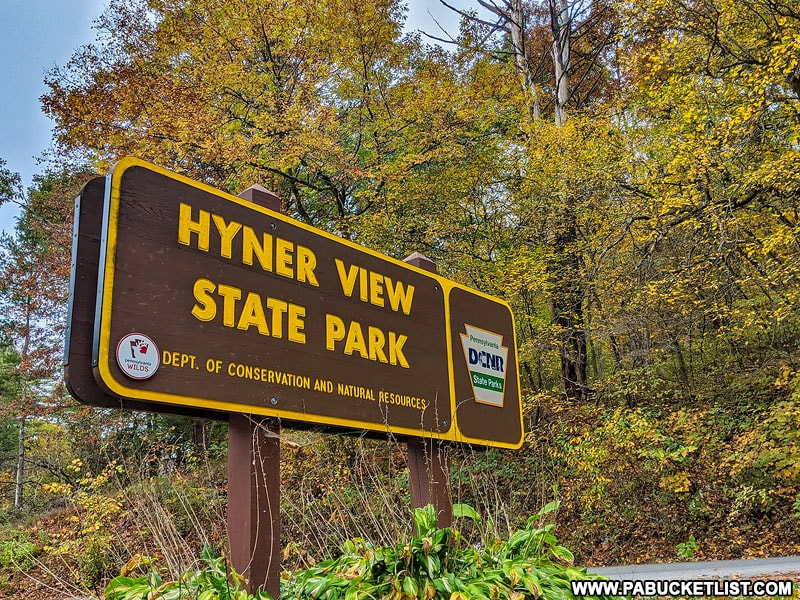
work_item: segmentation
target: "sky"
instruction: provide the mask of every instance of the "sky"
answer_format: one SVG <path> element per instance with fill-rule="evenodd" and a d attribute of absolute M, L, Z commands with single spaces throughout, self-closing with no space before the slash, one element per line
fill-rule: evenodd
<path fill-rule="evenodd" d="M 36 160 L 51 147 L 52 122 L 42 113 L 39 99 L 47 90 L 44 81 L 45 73 L 57 66 L 64 66 L 78 48 L 94 41 L 96 33 L 92 25 L 108 5 L 108 0 L 0 0 L 0 157 L 6 161 L 5 168 L 20 174 L 25 190 L 31 185 L 33 175 L 42 172 Z M 455 33 L 457 28 L 453 14 L 436 0 L 410 0 L 406 30 L 420 30 L 441 36 L 433 18 Z M 12 232 L 18 211 L 14 204 L 7 203 L 0 208 L 0 231 Z M 468 0 L 451 0 L 451 4 L 458 6 L 469 6 Z"/>

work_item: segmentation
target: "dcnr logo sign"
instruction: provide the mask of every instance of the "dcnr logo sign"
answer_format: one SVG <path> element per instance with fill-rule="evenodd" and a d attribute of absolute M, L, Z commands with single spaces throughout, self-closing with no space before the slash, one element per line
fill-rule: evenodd
<path fill-rule="evenodd" d="M 502 345 L 503 336 L 466 324 L 466 333 L 460 335 L 462 344 L 468 364 L 475 401 L 495 406 L 503 406 L 504 402 L 506 375 L 506 364 L 508 360 L 508 347 Z"/>
<path fill-rule="evenodd" d="M 109 396 L 145 401 L 152 404 L 275 416 L 301 425 L 374 432 L 382 435 L 413 436 L 517 448 L 523 437 L 513 317 L 507 304 L 439 276 L 343 240 L 241 198 L 235 197 L 130 157 L 117 164 L 107 178 L 93 354 L 95 380 Z"/>

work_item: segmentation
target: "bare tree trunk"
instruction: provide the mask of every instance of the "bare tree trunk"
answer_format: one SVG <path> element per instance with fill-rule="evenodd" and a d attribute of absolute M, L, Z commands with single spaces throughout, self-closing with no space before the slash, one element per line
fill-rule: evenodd
<path fill-rule="evenodd" d="M 18 511 L 22 509 L 24 505 L 24 495 L 25 457 L 26 416 L 22 416 L 19 421 L 18 455 L 17 466 L 14 504 L 14 508 Z"/>
<path fill-rule="evenodd" d="M 570 36 L 571 32 L 571 21 L 569 13 L 568 0 L 549 0 L 550 6 L 551 23 L 553 38 L 553 56 L 555 69 L 556 91 L 555 114 L 555 122 L 557 127 L 562 127 L 566 120 L 566 105 L 569 98 L 569 76 L 571 56 Z"/>
<path fill-rule="evenodd" d="M 20 397 L 20 403 L 23 413 L 19 421 L 18 454 L 14 506 L 15 510 L 22 510 L 24 503 L 25 458 L 25 444 L 27 415 L 25 415 L 27 399 L 27 383 L 26 374 L 22 371 Z M 29 295 L 26 300 L 26 322 L 24 332 L 24 338 L 21 356 L 22 360 L 22 365 L 25 365 L 29 356 L 31 337 L 31 321 L 32 311 L 31 309 L 32 301 Z"/>
<path fill-rule="evenodd" d="M 206 420 L 197 418 L 194 421 L 193 443 L 195 452 L 198 456 L 206 456 L 208 449 L 208 447 Z"/>
<path fill-rule="evenodd" d="M 553 248 L 556 258 L 555 275 L 557 279 L 551 300 L 551 318 L 562 330 L 560 357 L 566 395 L 571 400 L 584 400 L 588 392 L 587 379 L 587 352 L 584 311 L 585 287 L 581 270 L 581 256 L 575 246 L 578 241 L 576 204 L 572 195 L 564 198 L 565 206 L 559 212 L 560 216 L 555 224 L 555 242 Z M 558 128 L 564 127 L 567 116 L 566 106 L 569 99 L 569 78 L 571 66 L 571 22 L 568 0 L 549 0 L 553 44 L 552 49 L 555 73 L 556 92 L 555 103 L 555 123 Z"/>
<path fill-rule="evenodd" d="M 529 116 L 535 121 L 539 120 L 541 112 L 539 95 L 530 66 L 525 41 L 525 20 L 522 5 L 522 0 L 511 0 L 510 5 L 511 13 L 509 21 L 510 32 L 515 54 L 515 63 L 522 78 L 522 84 L 528 105 Z"/>
<path fill-rule="evenodd" d="M 550 303 L 551 322 L 559 327 L 560 335 L 559 355 L 566 397 L 574 401 L 583 401 L 588 394 L 587 375 L 587 349 L 585 327 L 584 304 L 586 291 L 581 270 L 581 257 L 575 246 L 577 239 L 577 228 L 573 214 L 570 212 L 560 217 L 561 221 L 553 224 L 555 230 L 551 244 L 553 255 L 549 265 L 552 284 Z"/>

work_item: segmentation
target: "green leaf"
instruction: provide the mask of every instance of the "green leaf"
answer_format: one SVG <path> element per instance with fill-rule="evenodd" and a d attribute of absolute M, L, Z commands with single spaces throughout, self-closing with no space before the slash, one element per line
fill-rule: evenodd
<path fill-rule="evenodd" d="M 468 597 L 472 600 L 489 600 L 488 594 L 483 591 L 478 585 L 473 584 L 466 586 L 466 590 Z"/>
<path fill-rule="evenodd" d="M 428 575 L 431 579 L 435 578 L 438 574 L 441 566 L 441 563 L 438 556 L 434 555 L 428 555 L 424 557 L 426 570 Z"/>
<path fill-rule="evenodd" d="M 155 589 L 159 587 L 163 584 L 163 580 L 157 572 L 152 571 L 145 575 L 147 581 L 151 588 Z"/>
<path fill-rule="evenodd" d="M 570 565 L 574 562 L 574 556 L 572 552 L 565 547 L 558 545 L 554 545 L 551 549 L 551 551 L 557 558 L 559 560 L 565 564 Z"/>
<path fill-rule="evenodd" d="M 548 514 L 557 510 L 560 505 L 560 501 L 554 500 L 545 505 L 545 506 L 539 513 L 539 515 L 543 515 Z"/>
<path fill-rule="evenodd" d="M 328 579 L 323 577 L 311 577 L 303 588 L 304 595 L 305 595 L 311 598 L 318 598 L 328 586 Z"/>
<path fill-rule="evenodd" d="M 131 578 L 130 577 L 118 576 L 110 581 L 105 590 L 104 597 L 108 600 L 137 600 L 145 598 L 152 588 L 145 577 Z"/>
<path fill-rule="evenodd" d="M 519 581 L 527 591 L 535 597 L 538 597 L 542 595 L 541 585 L 538 578 L 535 574 L 530 573 L 526 573 Z"/>
<path fill-rule="evenodd" d="M 405 593 L 410 596 L 416 598 L 419 591 L 419 587 L 416 581 L 413 577 L 405 577 L 402 583 L 402 588 Z"/>
<path fill-rule="evenodd" d="M 452 506 L 452 512 L 454 517 L 459 518 L 467 518 L 471 520 L 476 524 L 479 524 L 481 519 L 479 514 L 474 508 L 467 504 L 461 503 L 457 503 Z"/>
<path fill-rule="evenodd" d="M 177 587 L 169 586 L 162 593 L 155 597 L 158 600 L 180 600 L 180 598 L 185 597 L 183 592 L 188 591 Z"/>
<path fill-rule="evenodd" d="M 430 536 L 435 532 L 437 523 L 437 516 L 435 507 L 429 504 L 429 505 L 414 510 L 414 522 L 418 537 L 426 537 Z"/>
<path fill-rule="evenodd" d="M 209 562 L 213 562 L 217 558 L 214 552 L 212 547 L 208 544 L 204 544 L 201 553 L 201 557 L 204 561 Z"/>
<path fill-rule="evenodd" d="M 339 590 L 334 587 L 330 587 L 326 589 L 322 596 L 323 600 L 338 600 L 340 595 Z"/>
<path fill-rule="evenodd" d="M 444 578 L 438 578 L 433 580 L 433 585 L 438 591 L 443 592 L 450 594 L 455 590 L 448 579 Z"/>
<path fill-rule="evenodd" d="M 345 600 L 359 600 L 359 589 L 354 586 L 350 586 L 346 591 L 345 596 Z"/>

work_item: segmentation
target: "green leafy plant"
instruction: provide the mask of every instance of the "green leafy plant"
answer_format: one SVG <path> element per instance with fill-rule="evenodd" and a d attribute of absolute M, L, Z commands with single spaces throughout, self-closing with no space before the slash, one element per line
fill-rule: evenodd
<path fill-rule="evenodd" d="M 695 535 L 690 535 L 687 541 L 677 544 L 678 556 L 683 559 L 688 559 L 694 556 L 699 549 L 699 545 L 694 536 Z"/>
<path fill-rule="evenodd" d="M 794 486 L 800 484 L 800 411 L 800 391 L 795 391 L 790 400 L 779 402 L 769 408 L 762 422 L 740 436 L 737 441 L 741 447 L 747 449 L 736 463 L 732 465 L 731 474 L 735 476 L 749 468 L 763 469 L 772 474 L 779 484 Z"/>
<path fill-rule="evenodd" d="M 749 520 L 769 514 L 774 508 L 776 504 L 771 489 L 755 488 L 750 485 L 743 485 L 735 491 L 730 511 L 727 519 L 731 523 L 741 520 Z"/>
<path fill-rule="evenodd" d="M 356 600 L 360 598 L 400 600 L 420 599 L 425 600 L 521 600 L 525 598 L 573 598 L 569 581 L 597 578 L 573 566 L 573 555 L 567 548 L 560 546 L 553 533 L 554 525 L 539 526 L 544 515 L 555 510 L 558 504 L 553 502 L 527 521 L 527 526 L 503 540 L 492 534 L 487 534 L 477 543 L 469 543 L 457 527 L 437 528 L 436 511 L 431 505 L 414 510 L 414 521 L 417 534 L 407 541 L 391 546 L 377 547 L 360 538 L 350 540 L 343 545 L 341 556 L 289 576 L 282 587 L 281 598 L 289 599 Z M 481 522 L 478 513 L 468 505 L 458 504 L 453 507 L 454 516 L 477 526 Z"/>
<path fill-rule="evenodd" d="M 110 581 L 105 590 L 104 595 L 105 600 L 178 600 L 182 599 L 201 600 L 267 600 L 272 597 L 264 591 L 253 596 L 241 587 L 242 578 L 233 571 L 228 571 L 225 557 L 215 557 L 210 547 L 206 546 L 202 551 L 203 568 L 182 574 L 178 580 L 165 582 L 155 570 L 150 570 L 147 574 L 132 578 L 129 573 L 142 567 L 151 565 L 152 560 L 146 557 L 135 556 L 123 570 L 121 575 Z"/>
<path fill-rule="evenodd" d="M 0 542 L 0 569 L 4 569 L 12 568 L 24 571 L 31 568 L 33 564 L 32 559 L 42 551 L 34 545 L 23 530 L 17 530 L 14 536 L 7 540 Z"/>

